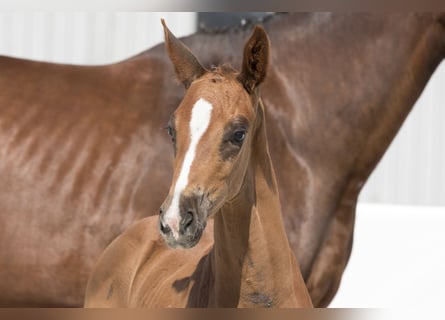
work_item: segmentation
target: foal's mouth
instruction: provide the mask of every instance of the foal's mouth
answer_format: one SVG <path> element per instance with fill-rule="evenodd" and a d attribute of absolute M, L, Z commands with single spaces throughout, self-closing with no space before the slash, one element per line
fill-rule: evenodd
<path fill-rule="evenodd" d="M 174 233 L 170 230 L 168 230 L 169 226 L 164 226 L 161 219 L 159 219 L 159 228 L 161 235 L 168 247 L 175 249 L 187 249 L 192 248 L 197 245 L 202 236 L 206 226 L 206 221 L 202 223 L 195 221 L 196 226 L 194 228 L 193 232 L 187 232 L 183 234 L 179 234 L 175 237 Z"/>

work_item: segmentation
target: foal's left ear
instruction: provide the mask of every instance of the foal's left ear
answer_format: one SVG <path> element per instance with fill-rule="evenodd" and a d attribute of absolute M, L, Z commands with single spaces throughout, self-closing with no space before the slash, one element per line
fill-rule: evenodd
<path fill-rule="evenodd" d="M 176 74 L 179 80 L 184 84 L 185 88 L 189 87 L 193 81 L 203 75 L 207 71 L 200 63 L 190 50 L 186 47 L 184 43 L 177 39 L 171 32 L 166 25 L 164 19 L 161 19 L 162 24 L 164 29 L 165 39 L 166 48 L 170 58 L 174 66 Z"/>
<path fill-rule="evenodd" d="M 267 71 L 269 56 L 269 39 L 264 29 L 260 26 L 256 26 L 252 34 L 246 44 L 244 50 L 242 66 L 241 72 L 238 78 L 248 92 L 252 93 L 257 86 L 265 79 Z"/>

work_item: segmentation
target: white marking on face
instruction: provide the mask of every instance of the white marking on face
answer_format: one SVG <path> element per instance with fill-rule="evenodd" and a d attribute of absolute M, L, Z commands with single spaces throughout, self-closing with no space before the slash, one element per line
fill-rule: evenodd
<path fill-rule="evenodd" d="M 164 219 L 172 231 L 174 238 L 178 240 L 179 224 L 180 218 L 179 203 L 181 195 L 188 183 L 189 172 L 194 160 L 197 146 L 201 138 L 204 134 L 209 126 L 211 116 L 212 104 L 201 98 L 193 105 L 190 123 L 190 144 L 184 158 L 179 176 L 176 182 L 171 203 L 165 214 Z"/>

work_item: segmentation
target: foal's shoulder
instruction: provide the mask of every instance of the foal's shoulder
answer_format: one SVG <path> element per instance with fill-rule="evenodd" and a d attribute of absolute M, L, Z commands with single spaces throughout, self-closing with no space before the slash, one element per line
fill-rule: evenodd
<path fill-rule="evenodd" d="M 131 287 L 138 270 L 146 261 L 148 256 L 158 248 L 164 246 L 160 237 L 157 227 L 157 217 L 149 217 L 139 221 L 130 227 L 114 240 L 105 250 L 100 257 L 92 273 L 88 282 L 85 301 L 85 306 L 90 307 L 102 307 L 111 306 L 116 307 L 123 306 L 127 306 Z"/>
<path fill-rule="evenodd" d="M 115 256 L 119 251 L 119 259 L 126 257 L 136 257 L 138 252 L 146 251 L 147 249 L 155 244 L 162 243 L 158 228 L 158 216 L 151 216 L 138 221 L 126 229 L 123 233 L 113 240 L 105 252 L 108 251 L 114 251 Z"/>
<path fill-rule="evenodd" d="M 129 264 L 136 267 L 137 263 L 142 263 L 147 259 L 147 255 L 153 248 L 164 247 L 163 241 L 160 236 L 158 229 L 158 218 L 155 216 L 151 216 L 138 221 L 132 225 L 120 235 L 109 245 L 101 256 L 100 261 L 104 260 L 108 263 L 113 263 L 109 267 Z"/>

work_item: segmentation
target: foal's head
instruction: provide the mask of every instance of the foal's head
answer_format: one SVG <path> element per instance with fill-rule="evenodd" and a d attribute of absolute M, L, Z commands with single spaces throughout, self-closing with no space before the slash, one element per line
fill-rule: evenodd
<path fill-rule="evenodd" d="M 187 89 L 184 99 L 171 117 L 168 128 L 174 146 L 175 154 L 173 180 L 167 197 L 161 207 L 159 229 L 168 246 L 186 248 L 193 247 L 200 239 L 208 218 L 222 207 L 224 202 L 235 197 L 239 191 L 244 178 L 249 160 L 251 146 L 257 123 L 258 86 L 265 78 L 268 60 L 269 40 L 264 30 L 257 26 L 245 46 L 241 73 L 237 73 L 228 66 L 223 66 L 210 71 L 206 70 L 184 44 L 173 36 L 163 22 L 167 49 L 178 78 Z"/>

